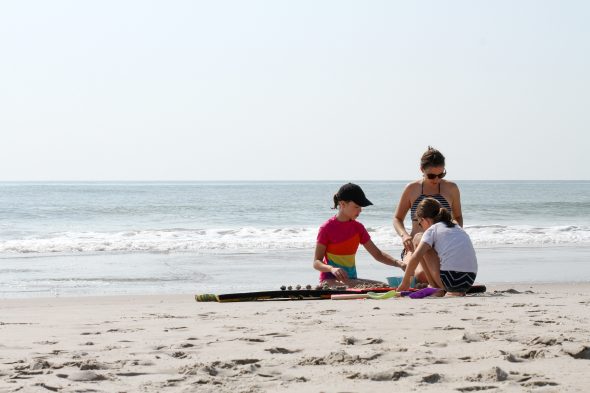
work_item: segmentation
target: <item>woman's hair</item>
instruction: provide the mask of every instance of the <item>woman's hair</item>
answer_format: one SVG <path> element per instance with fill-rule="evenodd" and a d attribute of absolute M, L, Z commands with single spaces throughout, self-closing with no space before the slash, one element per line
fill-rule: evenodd
<path fill-rule="evenodd" d="M 421 159 L 420 168 L 423 170 L 429 167 L 436 167 L 445 166 L 445 158 L 443 154 L 435 148 L 428 146 L 427 151 L 422 155 Z"/>
<path fill-rule="evenodd" d="M 427 218 L 432 219 L 434 223 L 443 222 L 450 228 L 456 225 L 452 220 L 451 214 L 449 212 L 446 208 L 442 207 L 440 203 L 436 199 L 432 198 L 424 198 L 418 205 L 416 211 L 416 216 L 419 218 Z"/>

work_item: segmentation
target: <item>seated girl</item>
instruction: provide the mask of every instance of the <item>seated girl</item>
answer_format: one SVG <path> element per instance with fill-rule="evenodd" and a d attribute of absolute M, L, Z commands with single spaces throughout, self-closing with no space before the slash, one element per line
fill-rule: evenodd
<path fill-rule="evenodd" d="M 404 260 L 406 266 L 404 278 L 398 290 L 407 290 L 410 286 L 410 281 L 419 263 L 426 275 L 430 287 L 438 288 L 442 290 L 439 295 L 445 294 L 459 296 L 464 296 L 467 291 L 473 284 L 477 274 L 478 266 L 475 251 L 469 236 L 460 226 L 454 223 L 447 209 L 443 208 L 435 198 L 425 198 L 419 203 L 416 211 L 417 223 L 425 233 L 414 238 L 414 252 L 408 253 L 408 258 Z"/>

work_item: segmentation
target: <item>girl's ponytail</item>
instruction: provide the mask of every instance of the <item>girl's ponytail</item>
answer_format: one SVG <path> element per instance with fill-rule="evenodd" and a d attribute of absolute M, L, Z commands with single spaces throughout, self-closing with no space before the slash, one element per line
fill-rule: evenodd
<path fill-rule="evenodd" d="M 334 194 L 333 201 L 334 203 L 334 207 L 331 209 L 336 209 L 338 208 L 339 200 L 340 200 L 338 194 Z"/>
<path fill-rule="evenodd" d="M 438 222 L 444 222 L 446 226 L 450 228 L 455 226 L 456 225 L 452 220 L 451 214 L 450 214 L 446 208 L 442 207 L 441 206 L 437 214 L 433 219 L 435 223 Z"/>
<path fill-rule="evenodd" d="M 427 218 L 431 219 L 435 222 L 433 223 L 444 222 L 447 227 L 454 227 L 456 224 L 452 220 L 451 214 L 449 212 L 446 208 L 442 207 L 440 203 L 436 199 L 432 198 L 424 198 L 418 205 L 416 211 L 416 216 L 422 218 Z"/>

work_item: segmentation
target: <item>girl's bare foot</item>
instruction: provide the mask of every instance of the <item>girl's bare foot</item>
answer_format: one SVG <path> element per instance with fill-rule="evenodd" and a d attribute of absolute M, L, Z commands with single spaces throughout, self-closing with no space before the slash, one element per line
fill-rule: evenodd
<path fill-rule="evenodd" d="M 447 292 L 441 289 L 440 290 L 436 292 L 431 296 L 436 297 L 444 297 L 447 293 Z"/>
<path fill-rule="evenodd" d="M 465 292 L 448 292 L 447 291 L 446 296 L 451 296 L 462 297 L 466 295 Z"/>

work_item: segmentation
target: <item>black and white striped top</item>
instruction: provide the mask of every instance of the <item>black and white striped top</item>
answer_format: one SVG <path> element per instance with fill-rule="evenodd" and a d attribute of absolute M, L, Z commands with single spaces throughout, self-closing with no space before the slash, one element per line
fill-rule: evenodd
<path fill-rule="evenodd" d="M 411 207 L 411 217 L 412 221 L 416 221 L 415 216 L 418 204 L 425 198 L 429 197 L 437 200 L 443 207 L 447 209 L 452 217 L 452 210 L 450 205 L 446 198 L 440 194 L 440 182 L 439 185 L 439 189 L 437 194 L 433 195 L 425 195 L 423 189 L 423 183 L 421 183 L 422 188 L 420 196 L 414 201 Z"/>

